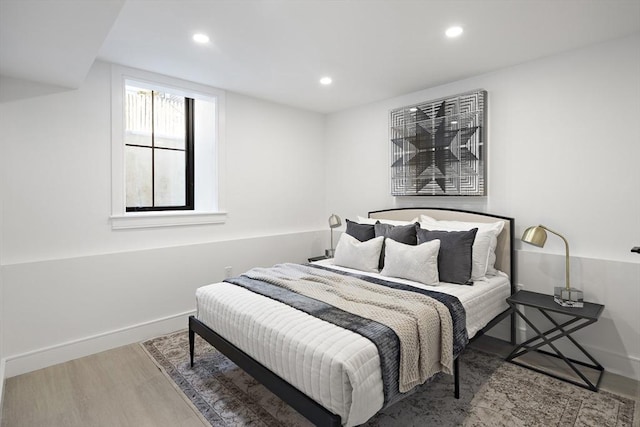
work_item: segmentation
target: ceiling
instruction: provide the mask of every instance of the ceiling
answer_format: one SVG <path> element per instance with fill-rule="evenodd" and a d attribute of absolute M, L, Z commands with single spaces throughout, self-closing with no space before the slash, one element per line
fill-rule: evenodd
<path fill-rule="evenodd" d="M 488 72 L 557 53 L 640 32 L 640 0 L 316 0 L 0 0 L 0 75 L 51 85 L 76 88 L 82 84 L 93 62 L 97 59 L 156 72 L 296 107 L 319 112 L 333 112 Z M 463 35 L 455 39 L 446 38 L 443 31 L 454 23 L 464 28 Z M 212 40 L 207 45 L 198 45 L 190 39 L 195 32 L 207 33 Z M 332 76 L 333 84 L 324 87 L 318 83 L 321 76 Z"/>

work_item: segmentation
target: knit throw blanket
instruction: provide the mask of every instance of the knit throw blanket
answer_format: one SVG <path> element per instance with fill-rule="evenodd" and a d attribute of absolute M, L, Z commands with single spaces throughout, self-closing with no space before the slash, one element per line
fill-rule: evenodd
<path fill-rule="evenodd" d="M 382 286 L 356 278 L 304 265 L 292 264 L 282 264 L 269 268 L 255 268 L 242 275 L 252 279 L 263 281 L 324 302 L 345 311 L 361 317 L 373 320 L 389 327 L 396 333 L 400 341 L 399 390 L 402 394 L 424 382 L 435 374 L 442 371 L 451 375 L 453 368 L 453 322 L 448 308 L 442 303 L 433 298 L 419 293 Z"/>

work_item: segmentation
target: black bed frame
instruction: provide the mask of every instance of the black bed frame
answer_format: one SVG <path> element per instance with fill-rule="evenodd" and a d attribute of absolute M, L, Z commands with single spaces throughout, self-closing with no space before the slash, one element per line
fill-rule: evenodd
<path fill-rule="evenodd" d="M 201 322 L 193 316 L 189 316 L 189 327 L 190 364 L 193 368 L 194 360 L 195 338 L 196 333 L 264 386 L 314 424 L 318 426 L 341 426 L 341 418 L 328 410 L 264 366 Z M 515 313 L 509 308 L 501 313 L 493 319 L 470 340 L 471 343 L 505 318 L 510 316 L 510 333 L 511 343 L 515 345 Z M 509 221 L 510 231 L 511 294 L 516 293 L 515 266 L 513 248 L 514 222 L 512 218 L 489 214 L 479 213 L 486 216 L 493 217 Z M 454 361 L 454 396 L 457 400 L 460 394 L 459 385 L 459 355 Z M 443 210 L 470 213 L 478 213 L 477 212 L 453 209 L 441 209 Z"/>

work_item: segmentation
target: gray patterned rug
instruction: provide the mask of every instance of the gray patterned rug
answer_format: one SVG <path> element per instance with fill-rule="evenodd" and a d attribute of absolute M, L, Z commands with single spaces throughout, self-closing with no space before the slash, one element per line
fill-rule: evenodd
<path fill-rule="evenodd" d="M 417 392 L 375 416 L 365 426 L 574 426 L 615 427 L 634 426 L 634 400 L 603 391 L 595 393 L 505 362 L 496 356 L 468 348 L 461 357 L 461 399 L 453 399 L 452 376 L 441 375 L 431 382 L 422 386 Z M 194 368 L 189 367 L 188 332 L 181 331 L 144 342 L 143 346 L 155 362 L 186 396 L 212 426 L 311 426 L 309 422 L 236 366 L 198 336 L 196 343 L 196 358 Z"/>

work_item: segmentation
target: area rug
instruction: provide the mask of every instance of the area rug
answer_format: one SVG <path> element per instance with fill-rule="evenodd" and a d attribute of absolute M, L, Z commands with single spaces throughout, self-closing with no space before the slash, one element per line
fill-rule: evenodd
<path fill-rule="evenodd" d="M 467 348 L 461 357 L 461 399 L 453 399 L 453 376 L 440 375 L 410 396 L 373 417 L 365 426 L 497 426 L 558 426 L 633 427 L 636 401 L 604 391 L 595 393 L 503 361 L 497 356 Z M 197 335 L 195 364 L 192 369 L 189 365 L 188 332 L 181 331 L 144 342 L 142 346 L 158 366 L 213 427 L 262 426 L 312 426 L 308 421 L 248 375 Z"/>

